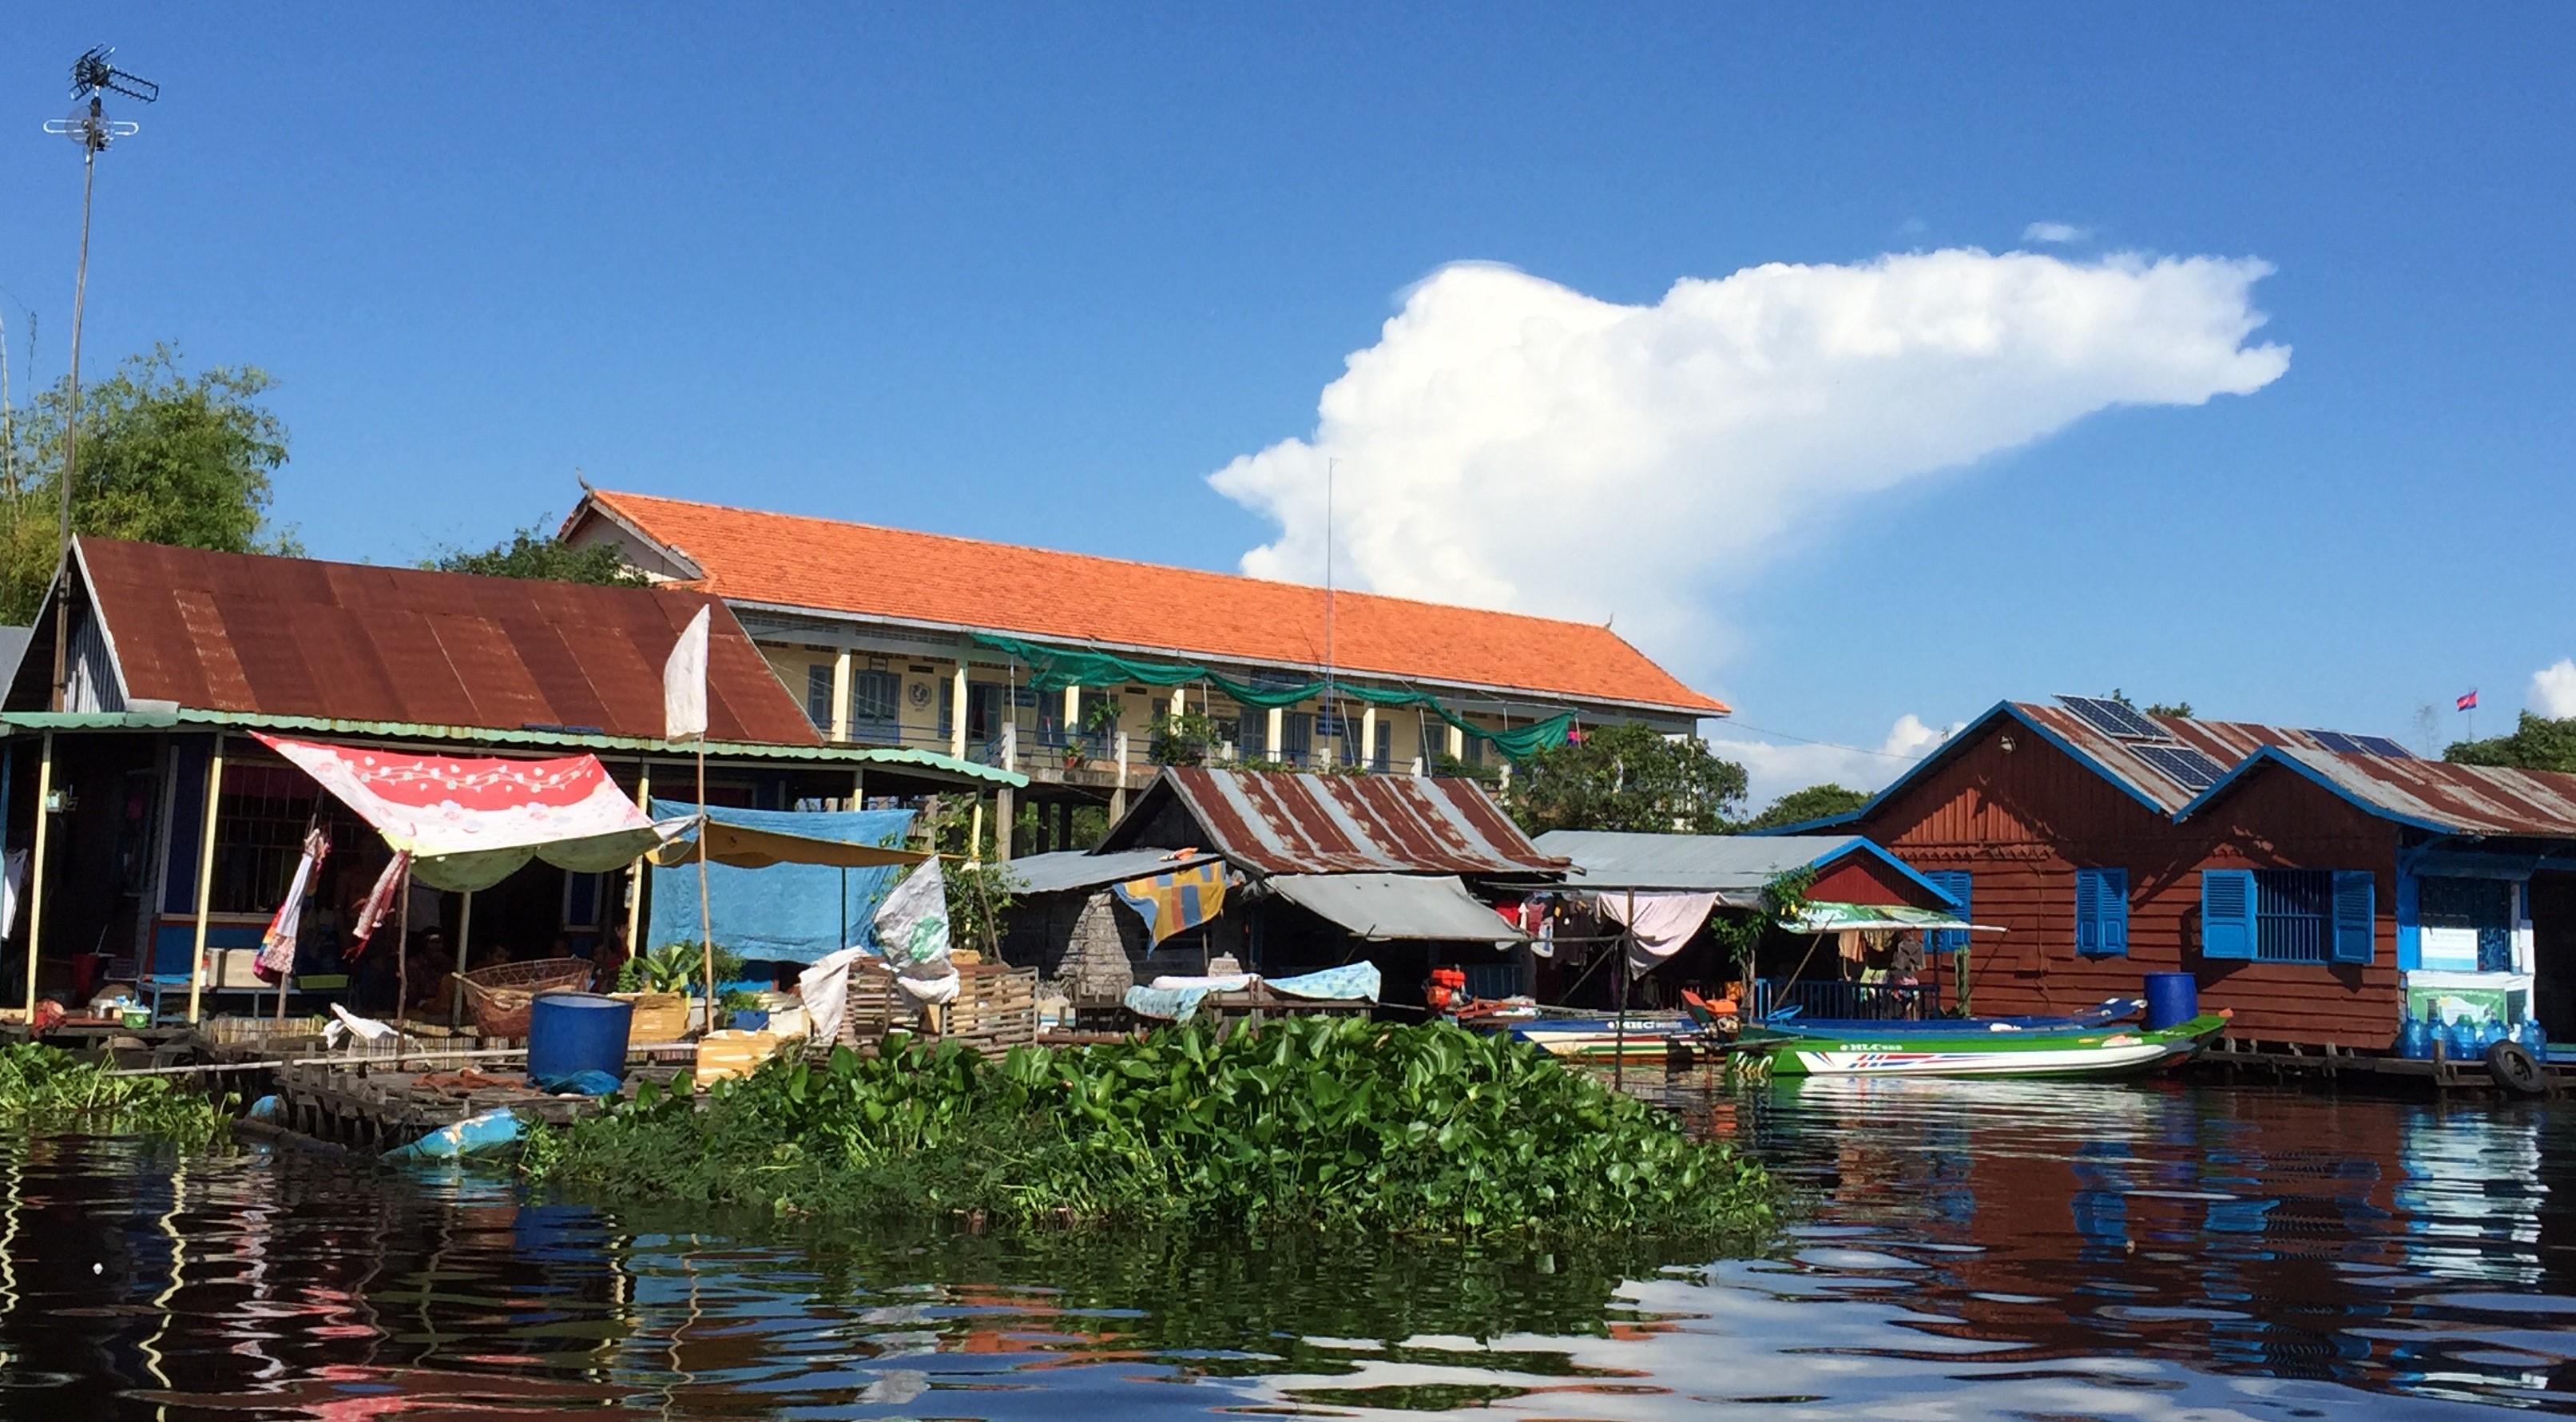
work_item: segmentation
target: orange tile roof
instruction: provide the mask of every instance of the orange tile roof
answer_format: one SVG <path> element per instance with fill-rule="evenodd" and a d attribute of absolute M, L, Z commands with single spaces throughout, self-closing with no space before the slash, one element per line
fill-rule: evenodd
<path fill-rule="evenodd" d="M 729 599 L 1072 642 L 1318 669 L 1324 661 L 1325 593 L 1317 587 L 868 525 L 625 493 L 590 491 L 586 500 L 704 571 L 704 589 Z M 1606 627 L 1345 591 L 1334 598 L 1334 662 L 1352 673 L 1610 702 L 1706 715 L 1727 715 L 1728 706 L 1692 690 Z M 586 515 L 578 508 L 565 525 L 569 533 Z"/>

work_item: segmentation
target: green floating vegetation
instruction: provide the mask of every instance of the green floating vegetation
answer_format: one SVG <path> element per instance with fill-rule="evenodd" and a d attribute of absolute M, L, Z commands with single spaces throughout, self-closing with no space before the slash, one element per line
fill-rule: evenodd
<path fill-rule="evenodd" d="M 166 1077 L 111 1076 L 106 1067 L 39 1043 L 0 1044 L 0 1124 L 18 1128 L 96 1134 L 143 1134 L 163 1137 L 185 1147 L 203 1147 L 227 1136 L 232 1118 L 225 1104 L 181 1087 Z"/>
<path fill-rule="evenodd" d="M 1221 1035 L 1192 1024 L 1131 1042 L 1065 1049 L 1021 1048 L 994 1064 L 959 1046 L 893 1039 L 873 1058 L 838 1049 L 824 1065 L 783 1059 L 697 1098 L 647 1088 L 636 1100 L 563 1131 L 536 1133 L 521 1166 L 533 1178 L 621 1197 L 755 1205 L 786 1212 L 895 1218 L 960 1215 L 1007 1224 L 1084 1223 L 1350 1228 L 1413 1234 L 1744 1235 L 1771 1222 L 1774 1190 L 1762 1168 L 1725 1145 L 1689 1139 L 1671 1117 L 1569 1069 L 1528 1045 L 1443 1025 L 1397 1026 L 1345 1019 L 1301 1018 Z"/>

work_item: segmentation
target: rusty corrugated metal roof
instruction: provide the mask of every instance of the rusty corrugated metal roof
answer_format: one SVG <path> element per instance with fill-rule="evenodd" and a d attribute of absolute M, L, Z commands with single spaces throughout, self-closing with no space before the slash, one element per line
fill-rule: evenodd
<path fill-rule="evenodd" d="M 2111 735 L 2061 704 L 2014 701 L 2007 706 L 2022 719 L 2061 740 L 2133 792 L 2169 814 L 2179 812 L 2207 787 L 2188 785 L 2140 753 L 2141 742 Z M 2266 746 L 2336 755 L 2316 739 L 2317 732 L 2263 724 L 2176 717 L 2142 717 L 2160 728 L 2170 740 L 2203 753 L 2225 773 Z"/>
<path fill-rule="evenodd" d="M 1103 852 L 1135 847 L 1166 806 L 1177 805 L 1204 835 L 1201 844 L 1241 867 L 1262 874 L 1379 872 L 1484 875 L 1560 874 L 1571 863 L 1536 847 L 1476 782 L 1468 779 L 1373 775 L 1326 775 L 1168 767 L 1102 843 Z"/>
<path fill-rule="evenodd" d="M 2301 772 L 2374 813 L 2437 832 L 2483 837 L 2576 838 L 2576 775 L 2415 759 L 2402 759 L 2284 747 L 2260 755 Z M 2257 765 L 2245 765 L 2201 799 L 2214 799 Z"/>
<path fill-rule="evenodd" d="M 662 664 L 698 607 L 712 605 L 709 669 L 709 736 L 716 741 L 819 745 L 816 731 L 721 601 L 695 592 L 571 584 L 178 548 L 87 537 L 77 544 L 82 574 L 107 632 L 128 701 L 165 701 L 190 709 L 504 730 L 579 727 L 618 737 L 658 738 L 663 730 Z"/>

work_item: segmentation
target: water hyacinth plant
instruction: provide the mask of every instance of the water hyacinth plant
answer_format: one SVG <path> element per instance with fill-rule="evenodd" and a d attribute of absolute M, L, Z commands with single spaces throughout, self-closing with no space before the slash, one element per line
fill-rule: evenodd
<path fill-rule="evenodd" d="M 1671 1118 L 1512 1040 L 1440 1025 L 1400 1026 L 1346 1019 L 1300 1018 L 1223 1035 L 1193 1024 L 1129 1042 L 1065 1049 L 1020 1048 L 993 1064 L 958 1046 L 894 1040 L 875 1058 L 840 1049 L 825 1063 L 777 1060 L 748 1078 L 716 1085 L 704 1100 L 650 1090 L 606 1115 L 532 1142 L 525 1168 L 553 1182 L 623 1194 L 751 1203 L 810 1213 L 961 1214 L 995 1220 L 1343 1227 L 1414 1234 L 1603 1233 L 1712 1236 L 1758 1230 L 1769 1221 L 1773 1191 L 1761 1168 L 1723 1145 L 1689 1139 Z"/>
<path fill-rule="evenodd" d="M 226 1104 L 181 1087 L 165 1077 L 110 1076 L 105 1068 L 38 1042 L 0 1045 L 0 1122 L 13 1127 L 98 1134 L 144 1134 L 163 1137 L 183 1146 L 203 1147 L 227 1136 L 231 1117 Z"/>

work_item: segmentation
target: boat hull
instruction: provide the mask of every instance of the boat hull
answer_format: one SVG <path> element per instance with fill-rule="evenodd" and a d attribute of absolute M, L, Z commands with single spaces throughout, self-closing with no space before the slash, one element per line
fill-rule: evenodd
<path fill-rule="evenodd" d="M 1763 1043 L 1773 1076 L 1964 1077 L 2049 1078 L 2118 1076 L 2151 1071 L 2186 1058 L 2225 1027 L 2225 1018 L 2206 1016 L 2159 1031 L 2122 1030 L 1999 1032 L 1980 1038 L 1949 1032 L 1917 1034 L 1894 1032 L 1866 1036 L 1781 1036 Z"/>

